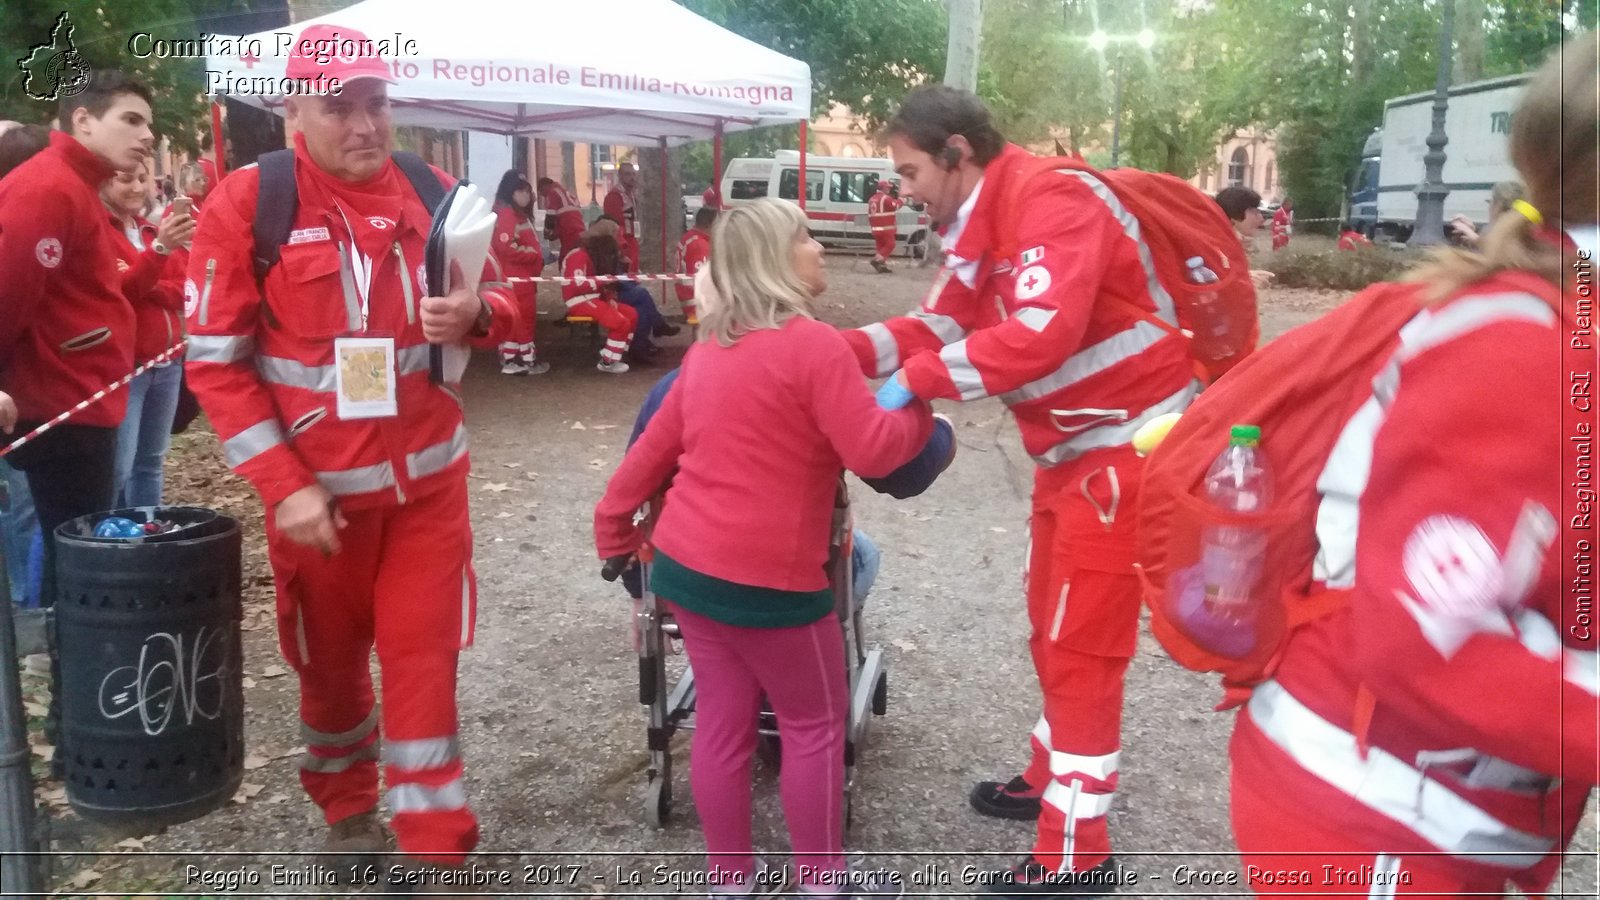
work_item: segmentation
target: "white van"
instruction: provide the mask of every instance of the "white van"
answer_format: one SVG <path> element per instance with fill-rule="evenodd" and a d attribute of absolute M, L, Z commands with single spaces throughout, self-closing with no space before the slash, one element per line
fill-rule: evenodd
<path fill-rule="evenodd" d="M 899 179 L 889 159 L 808 155 L 806 209 L 812 233 L 825 246 L 852 249 L 872 249 L 873 241 L 867 219 L 867 202 L 876 191 L 878 180 L 887 180 L 898 187 Z M 771 159 L 741 158 L 730 160 L 724 170 L 721 188 L 723 200 L 729 206 L 768 196 L 799 203 L 799 152 L 779 149 Z M 925 249 L 930 219 L 926 213 L 903 206 L 897 215 L 896 243 L 920 259 Z"/>

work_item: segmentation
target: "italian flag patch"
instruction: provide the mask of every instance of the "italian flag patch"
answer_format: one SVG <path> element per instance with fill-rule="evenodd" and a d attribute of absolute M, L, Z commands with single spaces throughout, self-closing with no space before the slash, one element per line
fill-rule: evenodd
<path fill-rule="evenodd" d="M 1022 251 L 1020 258 L 1020 266 L 1028 266 L 1039 262 L 1043 259 L 1044 253 L 1044 247 L 1038 246 Z"/>

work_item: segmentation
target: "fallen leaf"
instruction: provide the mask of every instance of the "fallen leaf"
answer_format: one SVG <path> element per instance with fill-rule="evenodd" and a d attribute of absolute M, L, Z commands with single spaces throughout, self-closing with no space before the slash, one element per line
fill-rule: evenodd
<path fill-rule="evenodd" d="M 243 805 L 255 797 L 264 789 L 263 785 L 255 784 L 246 782 L 241 784 L 237 792 L 232 798 L 232 802 Z"/>
<path fill-rule="evenodd" d="M 116 843 L 115 847 L 132 850 L 142 850 L 146 848 L 142 839 L 130 837 Z"/>
<path fill-rule="evenodd" d="M 31 717 L 38 717 L 42 718 L 48 716 L 48 711 L 47 706 L 29 701 L 24 703 L 25 714 Z"/>
<path fill-rule="evenodd" d="M 242 680 L 242 684 L 245 689 L 252 689 L 256 687 L 256 681 L 252 678 L 246 675 Z M 247 629 L 253 629 L 253 626 L 246 626 Z"/>
<path fill-rule="evenodd" d="M 891 642 L 895 647 L 905 652 L 911 652 L 918 649 L 918 645 L 912 641 L 901 639 L 897 639 Z"/>
<path fill-rule="evenodd" d="M 510 462 L 502 464 L 506 468 L 515 469 L 521 467 L 521 463 L 515 462 Z"/>
<path fill-rule="evenodd" d="M 496 493 L 505 492 L 512 489 L 508 483 L 488 482 L 482 486 L 483 490 Z"/>
<path fill-rule="evenodd" d="M 1007 533 L 1007 529 L 1003 527 L 997 526 L 991 526 L 989 531 L 996 533 Z"/>
<path fill-rule="evenodd" d="M 95 883 L 103 877 L 101 873 L 92 869 L 86 869 L 80 871 L 76 874 L 68 881 L 68 885 L 77 890 L 82 890 Z"/>
<path fill-rule="evenodd" d="M 570 430 L 587 430 L 581 421 L 575 421 L 572 426 Z"/>
<path fill-rule="evenodd" d="M 246 770 L 252 770 L 259 769 L 269 764 L 271 760 L 267 758 L 254 754 L 247 754 L 243 761 L 243 768 Z"/>
<path fill-rule="evenodd" d="M 496 514 L 494 518 L 499 519 L 503 519 L 512 517 L 516 514 L 507 511 L 503 511 Z"/>
<path fill-rule="evenodd" d="M 604 430 L 613 429 L 619 426 L 613 424 L 600 424 L 591 427 L 595 430 Z"/>
<path fill-rule="evenodd" d="M 588 466 L 592 469 L 599 469 L 605 466 L 605 461 L 601 459 L 593 459 L 588 462 Z"/>
<path fill-rule="evenodd" d="M 289 674 L 289 670 L 281 665 L 275 664 L 271 664 L 264 668 L 260 675 L 264 678 L 274 678 L 283 676 Z"/>
<path fill-rule="evenodd" d="M 275 794 L 268 796 L 263 802 L 270 804 L 277 804 L 285 802 L 290 799 L 287 795 L 280 793 L 275 793 Z"/>
<path fill-rule="evenodd" d="M 55 752 L 55 746 L 48 744 L 31 744 L 30 749 L 32 753 L 47 762 L 53 759 Z"/>

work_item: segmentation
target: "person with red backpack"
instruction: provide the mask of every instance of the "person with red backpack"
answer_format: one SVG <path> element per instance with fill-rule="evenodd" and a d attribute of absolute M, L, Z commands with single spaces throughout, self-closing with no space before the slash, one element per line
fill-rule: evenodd
<path fill-rule="evenodd" d="M 1477 253 L 1445 249 L 1401 283 L 1374 285 L 1323 319 L 1281 336 L 1206 392 L 1151 455 L 1139 516 L 1141 568 L 1148 581 L 1153 631 L 1180 664 L 1224 675 L 1224 708 L 1240 706 L 1230 747 L 1232 820 L 1249 888 L 1263 896 L 1505 896 L 1508 882 L 1535 896 L 1550 887 L 1600 773 L 1600 669 L 1591 622 L 1589 512 L 1594 496 L 1586 453 L 1598 422 L 1584 382 L 1597 362 L 1587 311 L 1597 242 L 1596 35 L 1576 37 L 1529 82 L 1512 122 L 1509 154 L 1528 184 L 1528 196 L 1492 226 Z M 1248 641 L 1224 653 L 1188 579 L 1208 528 L 1261 529 L 1259 581 L 1232 618 Z M 1257 425 L 1273 499 L 1251 516 L 1205 511 L 1202 483 L 1231 426 Z"/>
<path fill-rule="evenodd" d="M 186 295 L 191 298 L 187 373 L 217 435 L 230 468 L 256 487 L 266 511 L 266 540 L 276 586 L 279 648 L 299 677 L 300 781 L 328 824 L 325 850 L 371 866 L 388 847 L 378 810 L 380 761 L 398 849 L 414 861 L 459 866 L 478 841 L 478 822 L 467 801 L 456 698 L 459 653 L 472 640 L 476 602 L 467 483 L 470 463 L 459 388 L 433 373 L 434 346 L 470 342 L 487 350 L 517 329 L 518 305 L 486 261 L 478 291 L 423 283 L 425 247 L 432 219 L 452 180 L 417 156 L 393 153 L 388 65 L 370 52 L 352 57 L 310 52 L 335 37 L 359 49 L 372 43 L 349 27 L 313 23 L 302 30 L 285 65 L 289 79 L 341 85 L 339 94 L 300 94 L 284 100 L 295 143 L 229 175 L 213 192 L 193 242 Z M 378 704 L 369 664 L 376 648 L 384 699 Z"/>
<path fill-rule="evenodd" d="M 885 129 L 906 201 L 926 203 L 930 215 L 944 224 L 945 265 L 923 305 L 909 315 L 845 333 L 868 376 L 894 375 L 880 390 L 880 404 L 893 409 L 914 397 L 970 400 L 999 395 L 1012 410 L 1036 469 L 1026 581 L 1031 653 L 1044 695 L 1044 713 L 1033 732 L 1031 764 L 1018 778 L 977 784 L 970 801 L 984 815 L 1039 821 L 1033 853 L 1002 874 L 997 893 L 1034 897 L 1111 890 L 1117 880 L 1107 821 L 1118 782 L 1123 679 L 1136 645 L 1140 595 L 1134 560 L 1133 507 L 1139 495 L 1141 462 L 1129 443 L 1146 421 L 1186 408 L 1200 389 L 1189 340 L 1179 333 L 1178 300 L 1186 259 L 1207 270 L 1213 281 L 1191 288 L 1220 315 L 1224 298 L 1246 298 L 1253 330 L 1254 295 L 1237 238 L 1215 202 L 1177 179 L 1134 172 L 1100 174 L 1076 160 L 1037 158 L 1004 141 L 978 97 L 945 85 L 913 90 Z M 1255 337 L 1237 330 L 1222 334 L 1237 355 L 1248 351 Z"/>

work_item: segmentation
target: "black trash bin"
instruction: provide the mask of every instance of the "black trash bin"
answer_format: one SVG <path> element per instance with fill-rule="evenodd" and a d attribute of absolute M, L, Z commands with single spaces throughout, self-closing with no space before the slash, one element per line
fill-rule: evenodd
<path fill-rule="evenodd" d="M 205 508 L 163 507 L 118 510 L 73 519 L 58 528 L 56 638 L 60 660 L 63 724 L 61 745 L 69 803 L 85 819 L 116 827 L 153 828 L 195 819 L 225 804 L 237 791 L 244 769 L 241 628 L 241 533 L 238 521 Z M 99 520 L 112 515 L 143 522 L 159 519 L 181 526 L 170 532 L 134 539 L 98 538 L 92 532 Z"/>

